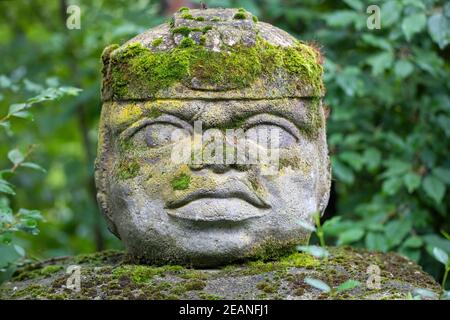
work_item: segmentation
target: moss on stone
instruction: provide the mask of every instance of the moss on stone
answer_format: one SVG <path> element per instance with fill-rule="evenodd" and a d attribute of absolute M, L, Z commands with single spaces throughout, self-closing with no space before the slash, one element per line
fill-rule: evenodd
<path fill-rule="evenodd" d="M 188 188 L 191 182 L 191 177 L 188 175 L 184 173 L 181 174 L 173 178 L 171 182 L 171 187 L 172 185 L 173 190 L 184 190 Z"/>
<path fill-rule="evenodd" d="M 207 300 L 221 300 L 224 298 L 219 295 L 206 293 L 207 292 L 200 292 L 198 295 L 200 299 Z"/>
<path fill-rule="evenodd" d="M 190 14 L 191 13 L 185 12 L 181 14 L 181 18 L 189 20 L 193 20 L 194 19 L 192 15 Z"/>
<path fill-rule="evenodd" d="M 165 274 L 163 273 L 178 271 L 183 270 L 183 267 L 179 266 L 175 266 L 157 267 L 141 265 L 124 265 L 115 269 L 112 273 L 112 278 L 119 279 L 125 276 L 130 277 L 133 282 L 139 284 L 148 282 L 154 278 L 155 276 Z"/>
<path fill-rule="evenodd" d="M 195 41 L 192 38 L 186 37 L 182 39 L 179 45 L 182 48 L 192 47 L 196 45 Z"/>
<path fill-rule="evenodd" d="M 256 297 L 263 299 L 278 299 L 296 296 L 300 298 L 327 299 L 405 299 L 414 288 L 425 288 L 436 292 L 440 290 L 439 285 L 414 263 L 396 254 L 386 254 L 358 249 L 342 247 L 328 249 L 330 253 L 328 260 L 320 260 L 303 253 L 295 253 L 273 261 L 256 261 L 226 266 L 219 270 L 198 270 L 176 265 L 157 266 L 145 265 L 137 265 L 126 263 L 127 257 L 116 251 L 110 251 L 58 259 L 57 263 L 51 260 L 26 267 L 24 272 L 36 271 L 44 276 L 31 279 L 20 280 L 16 278 L 0 287 L 0 295 L 2 299 L 178 299 L 252 299 Z M 363 285 L 347 292 L 327 294 L 312 288 L 303 281 L 306 276 L 321 279 L 334 288 L 351 278 L 364 284 L 367 279 L 367 267 L 372 264 L 377 264 L 381 268 L 382 289 L 370 289 Z M 65 287 L 69 275 L 54 270 L 62 270 L 73 264 L 81 265 L 81 292 L 73 291 Z"/>
<path fill-rule="evenodd" d="M 158 38 L 152 41 L 152 43 L 151 43 L 153 47 L 158 47 L 163 41 L 164 40 L 160 37 L 161 38 Z"/>
<path fill-rule="evenodd" d="M 202 45 L 195 44 L 193 40 L 188 37 L 193 28 L 183 27 L 172 28 L 172 32 L 181 34 L 185 37 L 181 42 L 179 46 L 167 52 L 153 52 L 138 43 L 133 43 L 122 49 L 115 51 L 111 59 L 112 64 L 111 73 L 114 91 L 117 96 L 136 95 L 143 91 L 153 95 L 159 90 L 169 87 L 177 82 L 195 78 L 209 85 L 242 88 L 247 87 L 260 76 L 274 73 L 280 68 L 304 81 L 313 88 L 317 96 L 323 91 L 322 76 L 323 68 L 318 62 L 318 54 L 315 49 L 299 42 L 293 47 L 277 47 L 258 37 L 255 45 L 251 47 L 240 45 L 228 48 L 227 51 L 215 52 L 209 50 Z M 198 29 L 206 34 L 208 28 Z"/>
<path fill-rule="evenodd" d="M 266 281 L 262 281 L 256 285 L 256 288 L 268 294 L 275 293 L 277 292 L 279 287 L 279 283 L 275 282 Z"/>
<path fill-rule="evenodd" d="M 140 166 L 137 162 L 129 159 L 125 159 L 120 162 L 118 170 L 118 178 L 122 180 L 130 179 L 135 177 L 138 175 Z"/>
<path fill-rule="evenodd" d="M 198 290 L 202 290 L 206 285 L 206 282 L 201 280 L 193 279 L 195 280 L 191 280 L 185 283 L 185 287 L 186 291 Z"/>
<path fill-rule="evenodd" d="M 42 268 L 37 269 L 33 270 L 34 269 L 28 270 L 24 270 L 17 272 L 15 276 L 14 277 L 15 280 L 19 281 L 41 277 L 45 277 L 57 272 L 63 269 L 63 266 L 59 265 L 49 265 Z"/>
<path fill-rule="evenodd" d="M 182 27 L 177 27 L 172 29 L 172 33 L 175 34 L 180 34 L 184 36 L 184 37 L 188 37 L 192 30 L 192 28 L 185 26 L 180 26 Z"/>
<path fill-rule="evenodd" d="M 241 12 L 237 12 L 233 17 L 233 19 L 237 19 L 238 20 L 242 19 L 243 20 L 247 18 L 247 15 L 245 13 Z"/>

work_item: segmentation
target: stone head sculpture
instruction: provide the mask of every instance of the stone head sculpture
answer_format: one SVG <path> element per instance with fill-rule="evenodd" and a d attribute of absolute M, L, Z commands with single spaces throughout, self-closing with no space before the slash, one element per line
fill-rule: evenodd
<path fill-rule="evenodd" d="M 212 266 L 242 259 L 273 255 L 306 241 L 310 233 L 298 221 L 312 224 L 314 214 L 323 212 L 328 201 L 330 184 L 330 168 L 326 141 L 324 112 L 321 99 L 324 93 L 320 52 L 272 25 L 257 21 L 256 17 L 241 9 L 214 9 L 198 10 L 180 9 L 170 22 L 144 32 L 121 46 L 113 45 L 105 49 L 102 58 L 103 65 L 102 108 L 99 135 L 99 146 L 95 174 L 99 204 L 111 231 L 121 239 L 130 255 L 140 261 L 148 263 L 180 263 L 198 266 Z M 266 170 L 268 161 L 238 161 L 240 156 L 232 146 L 243 145 L 241 158 L 245 160 L 252 150 L 264 150 L 275 157 L 276 170 Z M 264 145 L 262 137 L 270 137 L 270 143 Z M 211 141 L 216 148 L 211 152 Z"/>

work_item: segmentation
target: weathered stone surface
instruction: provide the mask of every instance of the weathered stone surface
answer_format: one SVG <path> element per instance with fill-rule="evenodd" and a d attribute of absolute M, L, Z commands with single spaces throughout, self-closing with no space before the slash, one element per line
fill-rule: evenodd
<path fill-rule="evenodd" d="M 311 231 L 304 224 L 313 224 L 313 215 L 324 211 L 328 200 L 331 180 L 330 165 L 326 140 L 321 57 L 315 48 L 299 41 L 280 29 L 257 21 L 250 13 L 240 9 L 186 10 L 175 13 L 171 22 L 147 31 L 121 46 L 108 47 L 103 54 L 103 103 L 99 134 L 99 146 L 95 174 L 99 203 L 110 230 L 122 240 L 128 253 L 139 263 L 171 263 L 208 267 L 222 265 L 272 252 L 287 251 L 307 241 Z M 185 161 L 179 156 L 184 147 L 189 147 Z M 227 137 L 230 128 L 240 130 Z M 276 167 L 270 174 L 268 169 L 273 163 Z M 270 153 L 275 159 L 262 158 Z M 245 155 L 241 160 L 239 146 Z M 203 128 L 196 132 L 198 122 Z"/>
<path fill-rule="evenodd" d="M 0 287 L 0 299 L 196 299 L 376 299 L 408 299 L 408 294 L 420 287 L 439 293 L 439 287 L 436 282 L 412 261 L 393 253 L 385 254 L 347 248 L 330 248 L 330 257 L 326 260 L 319 260 L 307 254 L 297 253 L 269 262 L 255 261 L 208 270 L 192 269 L 179 266 L 163 266 L 159 267 L 127 264 L 125 256 L 119 252 L 104 252 L 88 255 L 55 259 L 28 266 L 17 272 L 14 279 Z M 360 281 L 361 285 L 350 291 L 332 294 L 322 293 L 304 283 L 305 276 L 323 280 L 333 288 L 350 279 Z M 77 292 L 65 287 L 68 276 L 65 271 L 69 265 L 79 265 L 81 269 L 81 291 Z M 369 276 L 366 272 L 369 265 L 377 265 L 380 269 L 381 289 L 368 289 L 366 283 Z"/>

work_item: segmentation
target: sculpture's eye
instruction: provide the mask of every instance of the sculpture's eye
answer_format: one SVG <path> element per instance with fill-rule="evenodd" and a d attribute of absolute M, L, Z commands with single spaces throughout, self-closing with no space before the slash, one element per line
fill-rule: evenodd
<path fill-rule="evenodd" d="M 255 125 L 246 130 L 246 138 L 256 142 L 261 146 L 268 148 L 288 148 L 296 143 L 297 141 L 296 137 L 288 131 L 282 127 L 274 124 L 264 123 Z"/>
<path fill-rule="evenodd" d="M 173 124 L 169 123 L 153 123 L 146 125 L 136 132 L 131 138 L 134 146 L 139 147 L 159 147 L 171 144 L 180 140 L 188 136 L 189 134 L 187 131 Z"/>

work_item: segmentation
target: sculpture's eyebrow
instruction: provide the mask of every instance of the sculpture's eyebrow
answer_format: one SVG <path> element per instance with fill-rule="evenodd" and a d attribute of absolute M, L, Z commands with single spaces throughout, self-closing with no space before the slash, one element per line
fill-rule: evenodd
<path fill-rule="evenodd" d="M 263 124 L 273 124 L 281 127 L 290 133 L 299 141 L 301 135 L 300 131 L 295 124 L 288 120 L 282 117 L 270 114 L 264 113 L 263 114 L 259 114 L 248 117 L 243 124 L 243 129 L 247 129 L 253 126 Z"/>
<path fill-rule="evenodd" d="M 186 130 L 191 133 L 193 132 L 193 128 L 189 123 L 175 116 L 167 114 L 162 115 L 155 118 L 144 118 L 137 121 L 133 123 L 120 133 L 120 139 L 127 139 L 134 135 L 138 131 L 148 125 L 158 123 L 167 123 Z"/>

